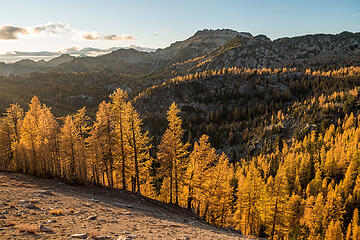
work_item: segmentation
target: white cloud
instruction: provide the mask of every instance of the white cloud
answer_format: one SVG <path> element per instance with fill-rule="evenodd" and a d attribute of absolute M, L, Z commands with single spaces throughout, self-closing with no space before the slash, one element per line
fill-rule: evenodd
<path fill-rule="evenodd" d="M 12 26 L 8 25 L 4 25 L 6 26 L 0 26 L 0 40 L 14 40 L 18 39 L 19 35 L 24 35 L 28 34 L 28 32 L 25 28 L 21 27 Z"/>
<path fill-rule="evenodd" d="M 102 36 L 98 33 L 94 31 L 92 32 L 84 32 L 81 37 L 82 39 L 87 40 L 98 40 L 102 38 Z"/>
<path fill-rule="evenodd" d="M 133 41 L 135 40 L 134 37 L 128 34 L 118 35 L 116 34 L 102 35 L 97 32 L 83 32 L 81 36 L 82 39 L 92 41 L 96 40 L 115 41 Z"/>
<path fill-rule="evenodd" d="M 155 36 L 158 36 L 160 34 L 157 32 L 153 32 L 154 37 Z"/>
<path fill-rule="evenodd" d="M 69 24 L 59 23 L 50 22 L 46 24 L 28 28 L 30 32 L 32 32 L 35 34 L 43 34 L 41 33 L 51 34 L 55 35 L 67 32 L 72 32 L 72 30 Z"/>
<path fill-rule="evenodd" d="M 93 41 L 97 40 L 110 41 L 135 41 L 134 37 L 128 34 L 121 34 L 123 35 L 115 34 L 109 34 L 103 35 L 95 31 L 85 31 L 71 28 L 70 24 L 62 23 L 48 22 L 47 24 L 35 26 L 26 27 L 6 25 L 0 26 L 0 40 L 15 40 L 25 36 L 35 37 L 38 36 L 56 36 L 61 35 L 68 34 L 72 35 L 75 40 L 84 40 Z"/>
<path fill-rule="evenodd" d="M 113 34 L 109 34 L 111 35 L 106 35 L 102 38 L 105 40 L 114 41 L 124 41 L 122 40 L 129 41 L 133 41 L 135 40 L 134 37 L 128 34 L 119 35 Z"/>
<path fill-rule="evenodd" d="M 351 16 L 356 17 L 360 16 L 360 13 L 358 13 Z"/>

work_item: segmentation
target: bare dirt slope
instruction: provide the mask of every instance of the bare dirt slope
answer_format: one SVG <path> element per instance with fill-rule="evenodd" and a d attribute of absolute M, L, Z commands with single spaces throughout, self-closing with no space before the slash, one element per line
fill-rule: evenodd
<path fill-rule="evenodd" d="M 221 239 L 244 239 L 241 235 L 211 226 L 205 223 L 186 210 L 168 205 L 160 202 L 141 197 L 125 191 L 81 186 L 71 186 L 56 180 L 38 178 L 21 174 L 0 172 L 0 239 L 74 239 L 78 238 L 89 239 Z"/>

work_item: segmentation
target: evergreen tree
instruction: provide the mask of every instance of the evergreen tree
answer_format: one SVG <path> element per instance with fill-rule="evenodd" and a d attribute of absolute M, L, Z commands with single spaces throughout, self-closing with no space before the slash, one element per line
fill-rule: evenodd
<path fill-rule="evenodd" d="M 110 95 L 112 110 L 112 115 L 115 126 L 115 131 L 114 135 L 116 143 L 115 142 L 114 152 L 116 156 L 116 163 L 117 167 L 121 173 L 122 187 L 123 189 L 127 189 L 127 181 L 126 174 L 127 170 L 126 161 L 127 155 L 130 153 L 126 152 L 129 150 L 128 144 L 125 137 L 125 133 L 127 132 L 126 127 L 127 127 L 126 123 L 127 115 L 128 114 L 126 110 L 127 102 L 127 92 L 121 89 L 117 89 L 114 93 Z"/>
<path fill-rule="evenodd" d="M 149 150 L 151 147 L 150 143 L 150 139 L 148 136 L 148 132 L 143 132 L 141 128 L 142 124 L 142 120 L 137 112 L 130 103 L 127 103 L 125 110 L 127 112 L 127 116 L 125 124 L 126 128 L 126 133 L 125 131 L 126 138 L 129 148 L 129 154 L 128 156 L 130 161 L 133 174 L 131 177 L 132 189 L 133 192 L 141 193 L 140 185 L 145 182 L 149 175 L 149 168 L 151 161 Z"/>
<path fill-rule="evenodd" d="M 337 240 L 341 240 L 343 239 L 343 235 L 341 227 L 341 223 L 338 221 L 331 221 L 331 222 L 328 227 L 326 231 L 325 240 L 332 240 L 336 239 Z"/>
<path fill-rule="evenodd" d="M 175 103 L 172 103 L 167 113 L 168 127 L 164 134 L 158 147 L 157 156 L 160 162 L 160 166 L 159 173 L 160 177 L 164 177 L 169 178 L 170 182 L 169 191 L 169 202 L 173 204 L 173 195 L 175 195 L 175 204 L 178 205 L 179 203 L 179 185 L 183 183 L 184 179 L 183 178 L 186 165 L 186 158 L 185 158 L 188 153 L 187 149 L 189 145 L 182 142 L 183 133 L 182 124 L 182 120 L 178 115 L 180 111 Z"/>

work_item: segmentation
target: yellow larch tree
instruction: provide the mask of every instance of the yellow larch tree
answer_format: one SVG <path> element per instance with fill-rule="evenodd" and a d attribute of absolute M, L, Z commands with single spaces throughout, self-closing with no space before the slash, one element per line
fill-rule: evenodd
<path fill-rule="evenodd" d="M 286 209 L 287 211 L 288 191 L 288 187 L 287 185 L 285 171 L 280 167 L 275 178 L 269 177 L 267 183 L 267 189 L 266 214 L 265 219 L 269 236 L 271 240 L 275 238 L 278 239 L 284 238 L 286 234 L 286 230 L 285 219 L 287 215 Z"/>
<path fill-rule="evenodd" d="M 149 178 L 149 171 L 151 163 L 151 158 L 149 152 L 150 147 L 151 149 L 150 139 L 147 131 L 143 132 L 141 128 L 142 122 L 140 116 L 131 104 L 132 103 L 128 102 L 125 107 L 125 111 L 127 114 L 125 120 L 125 138 L 127 142 L 129 149 L 127 156 L 131 173 L 131 181 L 132 191 L 141 194 L 141 184 L 145 184 L 147 179 Z"/>
<path fill-rule="evenodd" d="M 190 145 L 182 143 L 183 132 L 182 125 L 182 121 L 179 115 L 180 111 L 175 103 L 172 103 L 167 113 L 168 127 L 163 136 L 159 145 L 158 146 L 157 157 L 160 163 L 159 176 L 160 177 L 169 179 L 168 193 L 165 195 L 169 195 L 169 203 L 173 203 L 173 195 L 175 198 L 175 204 L 178 205 L 179 203 L 179 188 L 183 187 L 184 178 L 183 178 L 186 165 L 186 157 L 188 153 L 187 149 Z"/>
<path fill-rule="evenodd" d="M 202 135 L 199 140 L 199 141 L 194 144 L 194 148 L 189 157 L 189 160 L 186 172 L 186 181 L 187 191 L 183 191 L 186 195 L 187 201 L 187 207 L 196 209 L 196 213 L 200 214 L 200 208 L 202 204 L 202 200 L 201 198 L 202 192 L 206 191 L 204 187 L 205 180 L 209 177 L 208 173 L 210 169 L 214 166 L 216 162 L 218 157 L 214 148 L 212 148 L 209 141 L 209 137 L 206 135 Z"/>
<path fill-rule="evenodd" d="M 6 109 L 6 111 L 5 116 L 3 120 L 9 127 L 10 133 L 9 137 L 11 138 L 11 151 L 9 154 L 11 155 L 12 159 L 11 169 L 20 172 L 24 171 L 23 170 L 23 163 L 20 158 L 20 132 L 22 121 L 24 117 L 24 111 L 19 105 L 15 103 L 16 104 L 11 104 L 9 108 Z"/>
<path fill-rule="evenodd" d="M 112 187 L 114 186 L 114 150 L 115 144 L 114 131 L 115 125 L 112 116 L 112 109 L 110 104 L 103 101 L 99 106 L 98 112 L 96 114 L 96 120 L 90 132 L 91 137 L 89 143 L 93 148 L 91 149 L 96 152 L 93 156 L 97 156 L 95 161 L 102 166 L 102 171 L 106 174 L 107 186 Z M 92 169 L 93 179 L 97 179 L 95 169 L 100 169 L 96 165 L 96 163 L 91 163 Z"/>
<path fill-rule="evenodd" d="M 234 216 L 234 220 L 237 224 L 237 228 L 241 229 L 243 233 L 251 235 L 258 235 L 263 221 L 261 217 L 264 207 L 265 188 L 265 184 L 258 170 L 255 165 L 253 161 L 251 164 L 247 166 L 245 172 L 245 176 L 239 178 L 239 185 L 237 197 L 237 210 Z M 241 168 L 238 168 L 238 171 L 241 171 Z"/>
<path fill-rule="evenodd" d="M 341 227 L 341 225 L 340 221 L 336 220 L 338 221 L 331 221 L 326 231 L 325 238 L 325 240 L 343 240 L 343 235 Z"/>
<path fill-rule="evenodd" d="M 11 168 L 11 165 L 13 161 L 12 141 L 11 134 L 11 130 L 9 124 L 5 121 L 4 117 L 3 119 L 0 119 L 0 169 L 3 170 L 7 170 Z"/>
<path fill-rule="evenodd" d="M 229 161 L 226 155 L 223 152 L 218 158 L 215 166 L 211 167 L 207 172 L 207 176 L 204 180 L 203 191 L 200 191 L 202 201 L 204 202 L 203 206 L 202 217 L 209 222 L 213 224 L 220 225 L 225 225 L 225 222 L 229 220 L 230 207 L 232 200 L 231 188 L 232 170 L 229 165 Z"/>
<path fill-rule="evenodd" d="M 126 132 L 127 132 L 126 128 L 128 125 L 126 124 L 128 111 L 126 111 L 127 101 L 127 92 L 119 88 L 114 93 L 110 95 L 112 112 L 112 119 L 114 123 L 114 133 L 115 143 L 114 150 L 116 170 L 121 173 L 121 181 L 123 189 L 127 189 L 127 173 L 129 168 L 126 164 L 128 152 L 129 150 L 128 143 L 126 139 Z"/>
<path fill-rule="evenodd" d="M 37 97 L 33 97 L 29 105 L 29 109 L 26 113 L 21 125 L 20 136 L 20 144 L 25 148 L 25 154 L 22 156 L 25 163 L 25 172 L 33 174 L 42 175 L 46 174 L 51 175 L 55 175 L 59 168 L 58 163 L 57 132 L 58 126 L 56 121 L 49 108 L 41 104 Z"/>
<path fill-rule="evenodd" d="M 81 108 L 76 114 L 66 116 L 64 123 L 61 129 L 60 135 L 61 157 L 61 163 L 63 172 L 63 176 L 67 181 L 72 182 L 86 182 L 87 178 L 85 143 L 85 137 L 88 133 L 89 128 L 88 125 L 88 118 L 85 114 L 85 108 Z"/>

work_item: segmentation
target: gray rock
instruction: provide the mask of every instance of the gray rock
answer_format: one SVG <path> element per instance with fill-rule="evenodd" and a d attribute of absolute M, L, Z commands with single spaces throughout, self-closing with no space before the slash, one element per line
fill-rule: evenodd
<path fill-rule="evenodd" d="M 90 216 L 86 219 L 89 220 L 96 220 L 97 219 L 97 215 L 92 215 L 94 216 Z"/>
<path fill-rule="evenodd" d="M 43 232 L 49 233 L 53 233 L 55 232 L 51 229 L 43 225 L 40 225 L 39 228 L 40 231 Z"/>
<path fill-rule="evenodd" d="M 73 234 L 69 237 L 80 239 L 86 239 L 87 238 L 87 234 L 85 233 L 80 233 L 76 234 Z"/>
<path fill-rule="evenodd" d="M 37 208 L 36 207 L 34 203 L 30 203 L 28 204 L 21 204 L 20 207 L 31 209 Z"/>
<path fill-rule="evenodd" d="M 90 201 L 97 203 L 99 203 L 99 200 L 91 198 Z"/>
<path fill-rule="evenodd" d="M 54 195 L 52 191 L 48 190 L 41 190 L 36 193 L 44 195 L 51 195 L 49 196 Z"/>
<path fill-rule="evenodd" d="M 32 209 L 36 208 L 35 203 L 38 203 L 38 200 L 21 200 L 18 202 L 20 207 Z"/>

